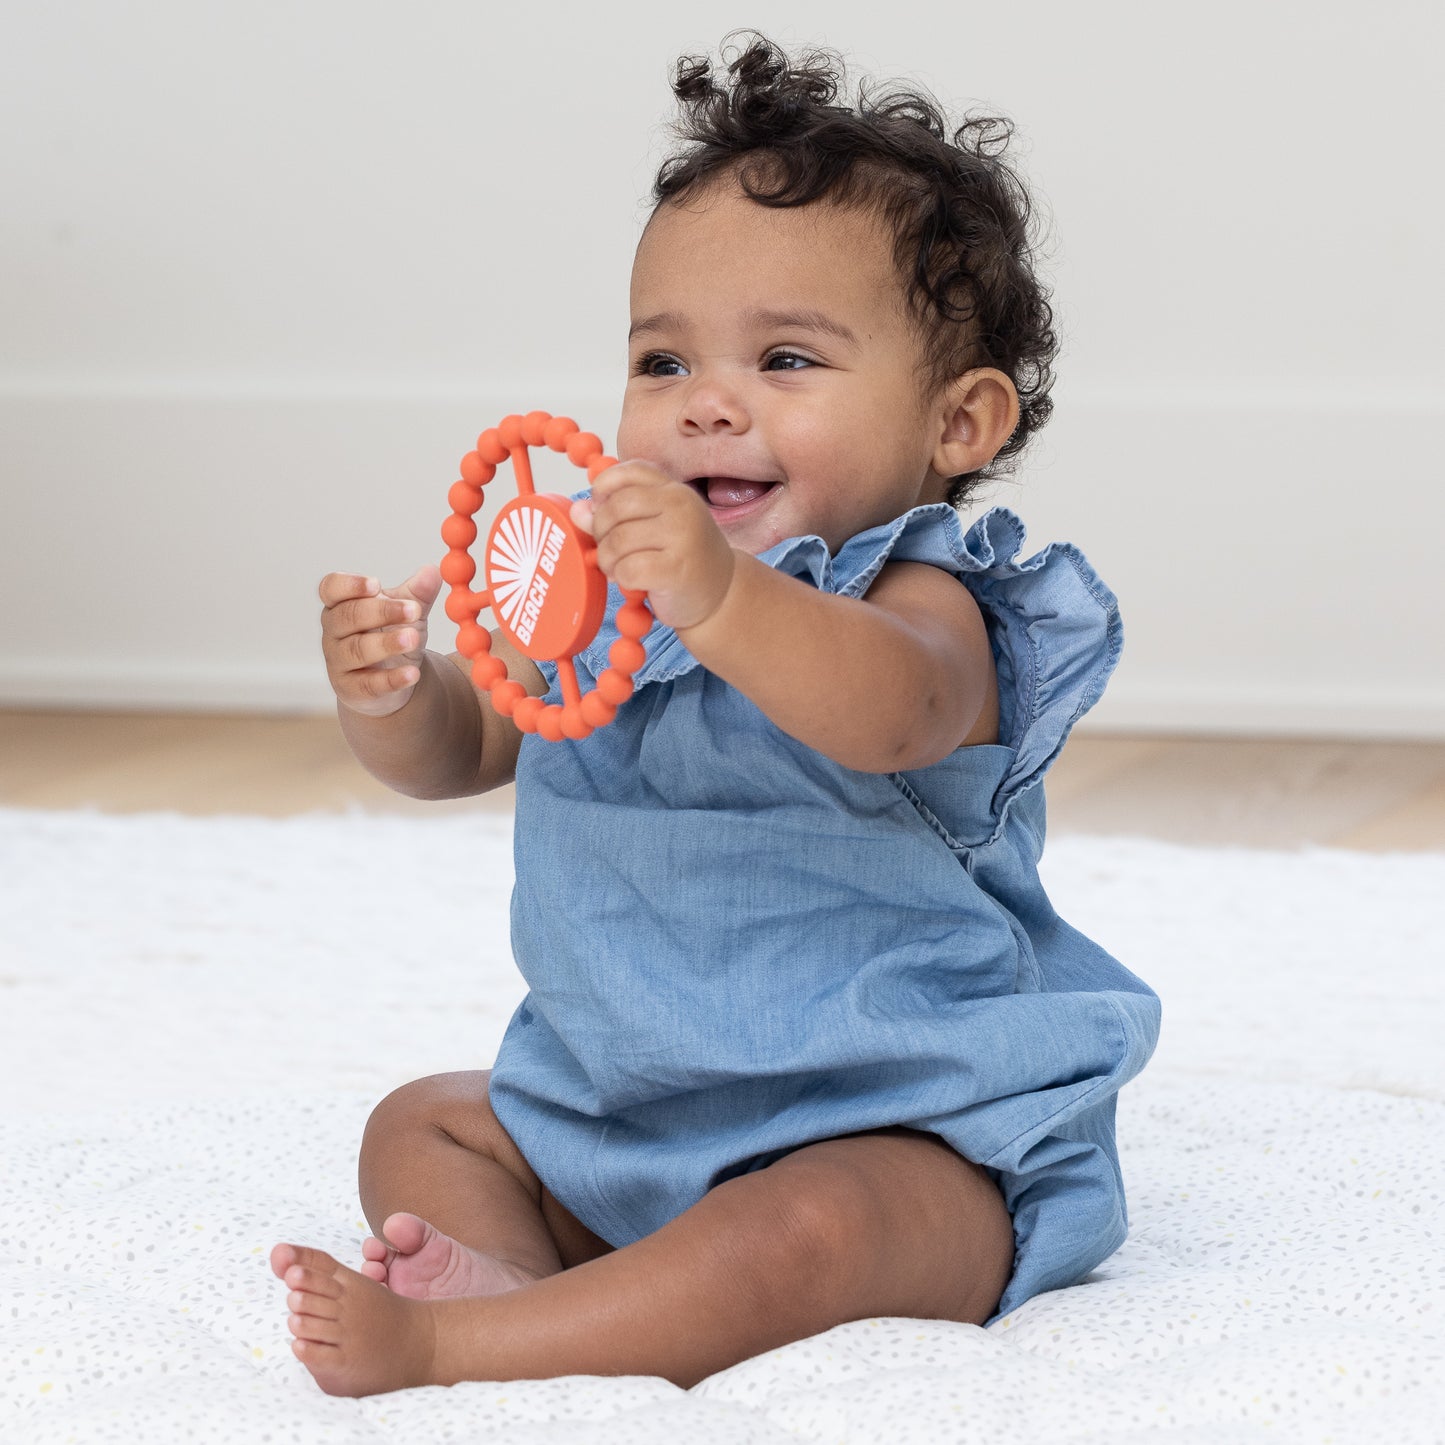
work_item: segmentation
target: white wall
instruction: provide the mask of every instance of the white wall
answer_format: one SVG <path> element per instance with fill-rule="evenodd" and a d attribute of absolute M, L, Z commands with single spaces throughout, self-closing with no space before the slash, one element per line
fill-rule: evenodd
<path fill-rule="evenodd" d="M 437 555 L 447 485 L 478 430 L 512 409 L 566 411 L 611 440 L 623 370 L 627 270 L 670 108 L 669 62 L 744 23 L 845 49 L 861 70 L 924 82 L 952 107 L 997 106 L 1020 124 L 1020 160 L 1047 204 L 1063 336 L 1056 415 L 1018 481 L 995 492 L 1028 521 L 1033 543 L 1069 536 L 1087 551 L 1125 603 L 1126 657 L 1097 722 L 1116 727 L 1445 736 L 1445 651 L 1439 641 L 1442 367 L 1440 6 L 1252 3 L 882 7 L 855 0 L 663 7 L 495 7 L 451 0 L 220 3 L 216 0 L 11 0 L 0 67 L 0 473 L 1 702 L 276 707 L 326 706 L 315 636 L 315 582 L 326 569 L 355 568 L 395 579 Z"/>

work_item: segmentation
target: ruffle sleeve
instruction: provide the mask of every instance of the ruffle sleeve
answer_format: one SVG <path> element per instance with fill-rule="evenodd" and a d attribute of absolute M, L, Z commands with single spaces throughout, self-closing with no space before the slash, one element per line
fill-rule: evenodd
<path fill-rule="evenodd" d="M 1022 521 L 1008 508 L 994 507 L 966 529 L 953 508 L 941 504 L 916 509 L 883 529 L 887 544 L 881 556 L 870 554 L 854 562 L 848 553 L 870 533 L 851 540 L 837 557 L 837 570 L 850 563 L 867 588 L 885 561 L 921 561 L 954 573 L 976 597 L 987 623 L 997 670 L 1000 701 L 1000 741 L 1014 755 L 994 794 L 994 841 L 1014 800 L 1041 781 L 1061 751 L 1073 726 L 1100 698 L 1123 650 L 1123 627 L 1116 598 L 1076 546 L 1055 542 L 1020 562 L 1019 556 L 1026 534 Z"/>
<path fill-rule="evenodd" d="M 1120 655 L 1123 634 L 1117 601 L 1077 547 L 1055 542 L 1024 561 L 1017 560 L 1026 534 L 1022 521 L 1008 508 L 994 507 L 965 528 L 954 508 L 942 503 L 917 508 L 888 523 L 853 537 L 832 557 L 821 537 L 789 538 L 759 556 L 766 564 L 835 595 L 861 597 L 888 562 L 921 562 L 950 572 L 972 591 L 986 619 L 997 666 L 1000 695 L 1000 742 L 1015 754 L 995 794 L 992 812 L 999 829 L 1012 800 L 1039 782 L 1057 758 L 1072 727 L 1099 699 Z M 658 622 L 644 639 L 648 659 L 634 677 L 636 687 L 673 680 L 699 665 L 673 631 Z M 577 659 L 585 687 L 607 667 L 607 651 L 618 636 L 614 620 L 622 596 L 615 587 L 610 590 L 606 619 L 595 640 Z M 548 683 L 555 685 L 555 668 L 542 664 Z"/>

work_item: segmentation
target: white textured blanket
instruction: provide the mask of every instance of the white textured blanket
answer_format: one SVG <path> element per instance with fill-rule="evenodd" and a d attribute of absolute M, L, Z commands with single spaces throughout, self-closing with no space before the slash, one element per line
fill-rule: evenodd
<path fill-rule="evenodd" d="M 761 1442 L 1236 1441 L 1445 1441 L 1445 857 L 1198 851 L 1126 840 L 1064 839 L 1050 845 L 1044 873 L 1060 912 L 1123 959 L 1162 994 L 1165 1031 L 1154 1063 L 1121 1097 L 1118 1131 L 1133 1228 L 1128 1244 L 1080 1286 L 1039 1297 L 990 1329 L 893 1318 L 856 1322 L 737 1366 L 685 1392 L 658 1378 L 579 1378 L 417 1390 L 358 1402 L 325 1398 L 289 1352 L 282 1291 L 265 1258 L 278 1238 L 317 1243 L 354 1263 L 365 1228 L 354 1191 L 355 1150 L 370 1105 L 393 1085 L 426 1073 L 488 1065 L 522 987 L 507 950 L 510 821 L 483 815 L 422 821 L 322 816 L 283 821 L 0 812 L 0 1440 L 13 1441 L 578 1442 Z"/>

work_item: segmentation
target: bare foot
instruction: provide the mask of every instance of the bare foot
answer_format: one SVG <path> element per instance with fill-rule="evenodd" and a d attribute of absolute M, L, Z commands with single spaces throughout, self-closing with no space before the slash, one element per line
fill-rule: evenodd
<path fill-rule="evenodd" d="M 273 1272 L 288 1286 L 289 1328 L 294 1337 L 292 1351 L 327 1394 L 353 1396 L 382 1393 L 436 1382 L 436 1321 L 433 1308 L 404 1297 L 343 1266 L 324 1251 L 279 1243 L 269 1256 Z"/>
<path fill-rule="evenodd" d="M 461 1244 L 411 1213 L 394 1213 L 382 1223 L 381 1238 L 370 1237 L 363 1242 L 361 1274 L 399 1295 L 418 1300 L 491 1295 L 507 1292 L 544 1277 L 534 1271 Z"/>

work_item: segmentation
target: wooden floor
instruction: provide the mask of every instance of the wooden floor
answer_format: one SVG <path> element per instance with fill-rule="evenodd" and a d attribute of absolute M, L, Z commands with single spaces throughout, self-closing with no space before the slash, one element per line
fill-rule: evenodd
<path fill-rule="evenodd" d="M 1072 739 L 1049 778 L 1050 832 L 1134 835 L 1195 844 L 1282 848 L 1316 845 L 1377 851 L 1445 850 L 1445 744 L 1117 737 L 1080 732 Z M 363 772 L 347 752 L 333 717 L 0 711 L 0 805 L 35 808 L 97 808 L 107 812 L 176 811 L 191 814 L 249 813 L 271 816 L 351 809 L 420 814 L 461 809 L 511 808 L 510 790 L 454 803 L 418 803 L 389 792 Z"/>

